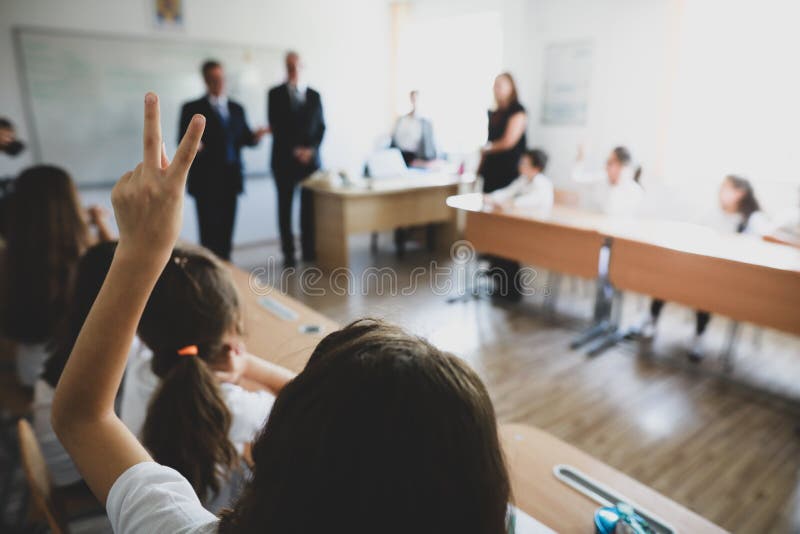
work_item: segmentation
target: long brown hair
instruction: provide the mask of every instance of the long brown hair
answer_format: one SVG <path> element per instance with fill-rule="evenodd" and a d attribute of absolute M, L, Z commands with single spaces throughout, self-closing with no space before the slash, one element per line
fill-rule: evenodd
<path fill-rule="evenodd" d="M 45 164 L 25 169 L 16 179 L 7 212 L 7 273 L 4 328 L 6 335 L 19 342 L 38 343 L 48 341 L 54 333 L 56 324 L 64 314 L 69 301 L 74 274 L 79 258 L 89 243 L 89 232 L 73 181 L 63 169 Z"/>
<path fill-rule="evenodd" d="M 77 267 L 71 301 L 65 316 L 57 327 L 51 347 L 51 355 L 45 365 L 42 378 L 55 389 L 88 314 L 103 284 L 111 265 L 117 245 L 117 241 L 106 241 L 97 244 L 89 248 L 80 259 Z"/>
<path fill-rule="evenodd" d="M 518 102 L 519 100 L 517 86 L 514 78 L 511 73 L 506 71 L 499 74 L 496 78 L 505 78 L 510 83 L 511 89 L 511 94 L 508 101 L 506 106 L 501 106 L 504 107 L 508 107 Z M 500 109 L 501 108 L 500 103 L 496 101 L 497 108 Z"/>
<path fill-rule="evenodd" d="M 223 513 L 219 533 L 296 532 L 343 532 L 365 534 L 378 531 L 387 534 L 458 532 L 462 534 L 500 534 L 506 532 L 506 513 L 511 490 L 497 433 L 494 410 L 486 390 L 477 375 L 461 360 L 396 327 L 372 320 L 361 320 L 325 337 L 316 348 L 303 372 L 282 389 L 276 400 L 267 423 L 253 447 L 254 473 L 234 509 Z"/>
<path fill-rule="evenodd" d="M 227 333 L 241 331 L 239 298 L 227 269 L 209 253 L 197 248 L 176 247 L 150 297 L 139 326 L 139 338 L 153 353 L 152 370 L 162 381 L 150 402 L 142 432 L 143 443 L 159 463 L 172 467 L 185 476 L 203 502 L 212 498 L 220 491 L 220 480 L 239 466 L 238 453 L 228 437 L 232 418 L 210 365 L 224 356 L 229 348 L 223 342 Z M 180 349 L 193 345 L 197 347 L 197 355 L 179 355 Z"/>

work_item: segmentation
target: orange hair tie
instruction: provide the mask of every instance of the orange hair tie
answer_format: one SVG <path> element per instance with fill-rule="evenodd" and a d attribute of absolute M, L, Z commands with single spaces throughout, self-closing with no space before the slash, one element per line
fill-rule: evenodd
<path fill-rule="evenodd" d="M 189 345 L 177 350 L 177 354 L 181 356 L 197 356 L 199 351 L 197 345 Z"/>

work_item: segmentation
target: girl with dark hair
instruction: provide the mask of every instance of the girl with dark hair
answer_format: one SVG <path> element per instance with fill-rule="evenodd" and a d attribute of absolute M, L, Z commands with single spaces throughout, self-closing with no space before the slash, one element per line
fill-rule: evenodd
<path fill-rule="evenodd" d="M 624 145 L 613 148 L 607 158 L 604 172 L 588 172 L 583 168 L 584 152 L 583 147 L 579 147 L 576 165 L 573 171 L 573 180 L 582 184 L 589 184 L 594 187 L 589 193 L 589 197 L 584 204 L 588 207 L 610 215 L 628 216 L 636 214 L 644 198 L 644 191 L 639 183 L 642 170 L 641 166 L 634 165 L 631 153 Z"/>
<path fill-rule="evenodd" d="M 95 227 L 100 241 L 111 238 L 102 209 L 93 207 L 86 211 L 81 208 L 78 195 L 71 177 L 62 169 L 53 166 L 39 165 L 24 170 L 15 181 L 12 194 L 7 206 L 4 288 L 2 319 L 3 334 L 17 343 L 16 361 L 18 378 L 23 385 L 32 386 L 40 374 L 44 363 L 48 356 L 47 343 L 52 341 L 56 326 L 63 317 L 70 299 L 70 292 L 79 258 L 93 240 L 89 230 L 89 224 Z"/>
<path fill-rule="evenodd" d="M 767 215 L 761 210 L 760 205 L 755 196 L 754 190 L 749 180 L 735 175 L 729 175 L 723 181 L 719 190 L 719 205 L 726 221 L 724 230 L 761 237 L 771 232 L 772 226 Z M 688 358 L 692 361 L 700 361 L 704 355 L 704 335 L 711 318 L 711 314 L 704 311 L 696 311 L 696 318 L 695 335 L 688 351 Z M 655 335 L 657 322 L 665 303 L 662 299 L 653 299 L 651 303 L 650 312 L 640 328 L 641 336 L 646 339 L 652 339 Z"/>
<path fill-rule="evenodd" d="M 51 355 L 44 365 L 44 371 L 34 385 L 33 412 L 33 427 L 54 485 L 60 487 L 81 483 L 82 478 L 71 459 L 57 438 L 50 423 L 54 391 L 85 319 L 101 287 L 112 261 L 116 245 L 115 241 L 106 241 L 89 248 L 81 258 L 77 266 L 72 298 L 67 314 L 57 327 Z"/>
<path fill-rule="evenodd" d="M 248 354 L 241 341 L 241 309 L 237 292 L 227 268 L 209 252 L 199 247 L 180 246 L 175 248 L 152 293 L 137 330 L 142 347 L 130 356 L 123 391 L 121 417 L 126 426 L 139 436 L 156 461 L 175 469 L 186 477 L 208 509 L 215 511 L 229 505 L 238 492 L 243 473 L 240 467 L 240 458 L 246 444 L 250 443 L 264 424 L 274 401 L 274 396 L 295 375 L 287 370 Z M 237 384 L 244 379 L 254 382 L 263 389 L 250 392 Z"/>
<path fill-rule="evenodd" d="M 361 321 L 326 337 L 318 346 L 304 370 L 279 393 L 267 424 L 253 447 L 254 471 L 238 503 L 220 519 L 204 509 L 190 483 L 179 472 L 154 462 L 150 453 L 114 414 L 113 403 L 136 326 L 165 265 L 175 260 L 170 254 L 180 230 L 185 179 L 202 134 L 204 119 L 194 117 L 171 165 L 162 153 L 157 98 L 149 93 L 145 99 L 144 163 L 120 179 L 113 194 L 120 235 L 118 249 L 105 282 L 79 336 L 55 393 L 53 426 L 98 499 L 105 504 L 115 532 L 276 532 L 421 533 L 500 534 L 506 531 L 510 488 L 489 395 L 477 375 L 460 359 L 396 328 L 372 321 Z M 209 339 L 175 338 L 154 351 L 173 351 L 184 360 L 176 365 L 197 366 L 195 358 L 214 345 Z M 224 427 L 224 416 L 209 413 L 207 419 Z M 199 432 L 180 421 L 173 421 L 187 432 Z M 187 354 L 190 344 L 196 345 L 197 355 Z M 201 369 L 186 369 L 186 375 L 202 373 Z"/>

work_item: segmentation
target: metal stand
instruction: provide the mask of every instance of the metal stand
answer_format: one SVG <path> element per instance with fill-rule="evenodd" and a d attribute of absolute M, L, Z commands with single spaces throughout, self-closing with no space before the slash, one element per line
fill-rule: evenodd
<path fill-rule="evenodd" d="M 593 324 L 570 343 L 570 349 L 577 349 L 595 340 L 600 339 L 589 347 L 589 355 L 596 355 L 614 344 L 611 340 L 618 330 L 618 315 L 615 311 L 614 303 L 617 298 L 618 293 L 611 284 L 608 276 L 612 242 L 611 238 L 606 238 L 601 248 L 599 256 L 597 288 L 593 316 Z"/>

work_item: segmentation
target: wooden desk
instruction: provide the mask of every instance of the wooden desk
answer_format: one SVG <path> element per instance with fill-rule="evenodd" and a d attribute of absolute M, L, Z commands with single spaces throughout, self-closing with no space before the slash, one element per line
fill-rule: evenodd
<path fill-rule="evenodd" d="M 610 229 L 609 233 L 614 236 L 611 253 L 610 279 L 615 288 L 637 292 L 744 321 L 800 335 L 800 249 L 769 243 L 753 237 L 720 233 L 715 230 L 688 224 L 658 221 L 643 221 L 634 228 Z"/>
<path fill-rule="evenodd" d="M 450 207 L 465 211 L 467 215 L 465 238 L 478 252 L 495 255 L 562 273 L 593 279 L 598 276 L 599 254 L 604 238 L 596 229 L 607 223 L 603 216 L 563 206 L 556 206 L 549 212 L 540 215 L 510 211 L 484 211 L 482 195 L 477 193 L 449 197 L 446 202 Z"/>
<path fill-rule="evenodd" d="M 572 446 L 539 429 L 520 425 L 502 425 L 499 430 L 511 479 L 514 503 L 521 509 L 549 527 L 561 533 L 594 533 L 593 513 L 600 505 L 555 478 L 553 471 L 555 465 L 566 464 L 578 469 L 666 521 L 681 534 L 721 533 L 725 531 L 709 521 L 644 485 Z"/>
<path fill-rule="evenodd" d="M 250 287 L 250 274 L 233 266 L 231 271 L 242 302 L 245 326 L 245 342 L 250 351 L 259 356 L 297 372 L 302 370 L 315 347 L 324 336 L 340 328 L 338 324 L 288 296 L 282 294 L 277 290 L 273 290 L 269 293 L 270 297 L 297 312 L 299 317 L 294 321 L 288 321 L 280 318 L 262 307 L 258 301 L 262 294 Z M 313 324 L 321 326 L 323 330 L 318 334 L 299 333 L 299 326 Z M 256 290 L 264 287 L 256 286 Z"/>
<path fill-rule="evenodd" d="M 411 174 L 405 177 L 394 179 L 380 179 L 348 187 L 333 187 L 324 182 L 310 181 L 303 185 L 314 193 L 315 232 L 317 264 L 324 269 L 347 268 L 349 264 L 347 238 L 353 234 L 391 230 L 400 227 L 436 223 L 440 224 L 438 242 L 442 248 L 448 250 L 455 237 L 456 227 L 456 213 L 445 204 L 449 196 L 457 194 L 463 181 L 457 175 L 441 174 Z"/>

